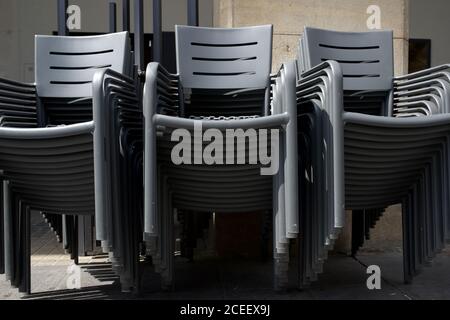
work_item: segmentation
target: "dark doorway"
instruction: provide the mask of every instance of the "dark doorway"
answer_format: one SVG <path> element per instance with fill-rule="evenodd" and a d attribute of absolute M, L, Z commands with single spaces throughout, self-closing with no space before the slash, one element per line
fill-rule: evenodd
<path fill-rule="evenodd" d="M 431 40 L 427 39 L 409 39 L 409 73 L 420 71 L 431 67 Z"/>

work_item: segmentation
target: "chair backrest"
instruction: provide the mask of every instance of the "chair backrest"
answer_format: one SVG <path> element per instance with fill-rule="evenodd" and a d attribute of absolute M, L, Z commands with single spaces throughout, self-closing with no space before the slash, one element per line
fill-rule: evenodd
<path fill-rule="evenodd" d="M 340 32 L 306 27 L 304 32 L 305 46 L 307 51 L 306 56 L 310 68 L 327 60 L 335 60 L 341 64 L 344 76 L 344 90 L 358 90 L 387 91 L 392 89 L 393 85 L 393 31 L 351 32 Z"/>
<path fill-rule="evenodd" d="M 215 28 L 206 28 L 182 26 L 176 26 L 177 66 L 181 84 L 184 88 L 201 89 L 231 89 L 254 88 L 265 88 L 269 85 L 272 57 L 272 25 L 227 29 Z"/>
<path fill-rule="evenodd" d="M 131 71 L 131 65 L 129 37 L 128 32 L 117 33 L 97 36 L 73 37 L 49 36 L 37 35 L 35 39 L 35 57 L 37 94 L 41 97 L 64 98 L 75 98 L 88 97 L 92 96 L 92 82 L 94 74 L 101 69 L 110 68 L 118 72 L 129 74 Z"/>

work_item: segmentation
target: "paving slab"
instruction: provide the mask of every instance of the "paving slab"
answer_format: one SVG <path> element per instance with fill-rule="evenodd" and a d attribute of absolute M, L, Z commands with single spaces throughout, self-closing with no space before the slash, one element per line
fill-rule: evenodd
<path fill-rule="evenodd" d="M 121 293 L 117 278 L 113 272 L 106 255 L 80 258 L 81 289 L 69 290 L 67 285 L 73 263 L 57 241 L 55 235 L 38 216 L 32 220 L 32 240 L 35 244 L 32 259 L 32 294 L 28 296 L 21 295 L 5 281 L 4 275 L 0 275 L 0 300 L 66 300 L 126 299 L 179 300 L 308 300 L 403 300 L 426 299 L 450 299 L 450 249 L 445 250 L 435 258 L 434 262 L 415 278 L 413 284 L 405 285 L 402 281 L 402 252 L 364 252 L 354 258 L 343 255 L 331 255 L 324 266 L 324 271 L 310 287 L 302 290 L 296 290 L 295 261 L 291 261 L 291 289 L 281 293 L 272 290 L 272 263 L 240 259 L 234 260 L 227 260 L 216 258 L 202 258 L 192 262 L 180 258 L 176 258 L 175 287 L 171 292 L 160 291 L 160 279 L 149 264 L 143 264 L 143 289 L 140 295 Z M 368 275 L 366 271 L 368 265 L 378 265 L 381 270 L 381 290 L 369 290 L 366 285 Z"/>

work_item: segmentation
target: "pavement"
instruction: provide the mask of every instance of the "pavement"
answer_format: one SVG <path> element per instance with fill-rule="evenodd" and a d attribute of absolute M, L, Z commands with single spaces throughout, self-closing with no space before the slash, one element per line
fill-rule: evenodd
<path fill-rule="evenodd" d="M 374 300 L 435 300 L 450 299 L 450 247 L 438 255 L 430 266 L 425 268 L 414 280 L 412 284 L 405 285 L 402 280 L 402 252 L 363 252 L 355 258 L 337 254 L 330 256 L 324 266 L 324 272 L 310 287 L 301 291 L 295 288 L 295 272 L 291 278 L 292 288 L 280 293 L 272 290 L 272 264 L 268 262 L 246 260 L 226 260 L 215 258 L 204 258 L 190 262 L 180 258 L 176 259 L 175 286 L 174 291 L 166 292 L 160 291 L 160 279 L 152 270 L 152 266 L 143 264 L 143 289 L 140 295 L 122 293 L 116 277 L 111 269 L 107 256 L 84 257 L 80 259 L 81 275 L 81 289 L 70 290 L 74 272 L 73 263 L 63 250 L 53 234 L 42 221 L 37 221 L 32 228 L 32 294 L 26 296 L 19 294 L 0 274 L 0 300 L 63 300 L 67 299 L 82 300 L 139 299 L 162 300 L 172 299 L 177 300 L 244 300 Z M 381 267 L 381 290 L 368 290 L 366 283 L 368 276 L 366 268 L 372 264 Z"/>

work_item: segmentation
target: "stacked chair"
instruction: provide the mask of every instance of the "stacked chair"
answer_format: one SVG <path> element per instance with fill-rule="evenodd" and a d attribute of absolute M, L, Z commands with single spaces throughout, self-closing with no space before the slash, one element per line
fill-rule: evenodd
<path fill-rule="evenodd" d="M 271 76 L 272 26 L 226 29 L 202 28 L 176 26 L 176 38 L 178 74 L 169 74 L 160 64 L 152 63 L 147 68 L 144 92 L 145 152 L 144 238 L 156 269 L 162 276 L 164 288 L 173 286 L 174 248 L 173 221 L 175 209 L 187 212 L 224 213 L 273 211 L 274 221 L 275 281 L 278 288 L 287 284 L 288 243 L 282 241 L 285 237 L 295 238 L 298 232 L 297 209 L 298 205 L 297 190 L 297 144 L 287 142 L 296 139 L 295 93 L 288 97 L 280 84 L 285 82 L 295 86 L 295 71 L 287 75 L 283 70 L 277 80 Z M 171 137 L 180 130 L 193 137 L 201 124 L 203 134 L 209 128 L 220 134 L 230 129 L 280 129 L 280 169 L 274 177 L 261 174 L 261 164 L 249 164 L 248 159 L 257 152 L 253 145 L 245 144 L 246 164 L 237 163 L 236 155 L 224 159 L 224 165 L 213 161 L 207 164 L 201 160 L 202 151 L 189 154 L 192 159 L 191 163 L 174 164 L 171 159 L 171 151 L 178 140 Z M 193 142 L 193 151 L 202 149 L 204 143 Z M 233 142 L 234 150 L 244 149 Z M 291 102 L 281 105 L 281 98 Z M 224 137 L 223 144 L 224 155 L 226 149 Z M 230 160 L 234 165 L 225 165 Z M 274 132 L 269 130 L 268 137 Z"/>
<path fill-rule="evenodd" d="M 3 199 L 4 271 L 7 279 L 22 292 L 30 292 L 30 211 L 40 211 L 69 244 L 74 255 L 78 255 L 78 235 L 86 232 L 78 229 L 80 221 L 96 221 L 96 230 L 104 244 L 104 249 L 111 253 L 113 263 L 125 286 L 130 286 L 135 273 L 132 256 L 137 260 L 138 250 L 128 251 L 134 247 L 132 230 L 138 226 L 133 220 L 138 216 L 139 210 L 131 211 L 138 201 L 130 185 L 136 185 L 134 180 L 142 171 L 139 165 L 131 166 L 130 162 L 139 163 L 139 144 L 142 140 L 140 132 L 135 132 L 136 123 L 141 123 L 139 103 L 128 32 L 89 37 L 66 37 L 36 36 L 36 85 L 31 85 L 5 80 L 0 80 L 0 112 L 2 116 L 2 124 L 0 128 L 0 164 L 3 192 Z M 96 208 L 102 205 L 95 197 L 114 199 L 114 208 L 107 217 L 96 215 Z M 93 98 L 93 87 L 94 75 L 97 84 L 106 78 L 102 98 Z M 103 189 L 102 179 L 107 179 L 122 189 Z M 103 134 L 102 149 L 94 142 L 94 135 Z M 112 101 L 107 106 L 103 103 L 105 97 Z M 101 173 L 110 168 L 105 178 Z M 64 215 L 62 220 L 55 219 L 59 215 Z M 95 247 L 93 242 L 85 247 Z M 95 240 L 92 235 L 86 239 Z M 96 117 L 93 121 L 93 108 Z"/>
<path fill-rule="evenodd" d="M 409 282 L 445 245 L 449 237 L 448 185 L 449 177 L 448 141 L 450 118 L 448 111 L 449 75 L 447 65 L 397 78 L 393 78 L 393 37 L 390 31 L 351 33 L 306 28 L 300 43 L 299 55 L 297 61 L 298 80 L 296 86 L 299 122 L 299 149 L 304 157 L 300 157 L 300 199 L 303 199 L 299 213 L 300 228 L 299 263 L 299 286 L 303 287 L 317 279 L 327 255 L 344 223 L 344 209 L 353 210 L 353 235 L 359 236 L 354 241 L 354 252 L 361 245 L 369 230 L 388 206 L 401 203 L 403 212 L 404 274 L 405 282 Z"/>
<path fill-rule="evenodd" d="M 36 109 L 36 105 L 37 101 L 35 97 L 36 90 L 34 86 L 4 79 L 0 79 L 0 105 L 1 109 L 0 113 L 1 117 L 1 126 L 9 125 L 19 127 L 31 127 L 36 126 L 37 122 Z M 4 221 L 3 210 L 0 210 L 0 273 L 5 273 L 5 264 L 4 229 Z M 3 182 L 0 191 L 3 200 Z"/>
<path fill-rule="evenodd" d="M 110 254 L 110 259 L 116 272 L 120 277 L 123 291 L 130 291 L 139 292 L 141 271 L 139 267 L 140 255 L 142 251 L 143 203 L 143 124 L 141 80 L 137 76 L 137 72 L 132 72 L 132 76 L 118 72 L 112 69 L 96 72 L 93 81 L 93 113 L 95 125 L 94 138 L 95 197 L 96 239 L 100 241 L 104 252 Z"/>
<path fill-rule="evenodd" d="M 226 29 L 176 26 L 177 74 L 171 74 L 158 63 L 149 63 L 143 92 L 133 60 L 127 32 L 90 37 L 36 37 L 36 84 L 24 84 L 0 78 L 0 165 L 2 208 L 0 212 L 0 272 L 23 292 L 30 292 L 30 211 L 39 211 L 76 262 L 79 252 L 93 251 L 98 241 L 118 274 L 124 291 L 138 289 L 140 276 L 139 261 L 141 253 L 151 257 L 155 270 L 161 274 L 163 289 L 174 285 L 175 221 L 177 215 L 248 212 L 272 213 L 273 223 L 274 284 L 278 290 L 287 287 L 291 240 L 298 238 L 298 285 L 302 288 L 316 280 L 345 223 L 345 210 L 353 210 L 352 253 L 356 254 L 387 207 L 401 202 L 403 211 L 404 277 L 407 283 L 443 249 L 450 236 L 450 144 L 450 66 L 442 66 L 395 78 L 393 74 L 393 34 L 389 31 L 349 33 L 307 28 L 300 42 L 297 60 L 285 63 L 276 74 L 271 75 L 272 45 L 272 26 Z M 182 140 L 190 145 L 181 156 L 185 161 L 173 161 Z M 271 154 L 273 163 L 258 163 L 264 151 Z M 204 156 L 212 141 L 216 144 L 211 159 Z M 246 137 L 241 141 L 232 135 L 237 131 Z M 273 172 L 266 167 L 278 164 Z"/>

